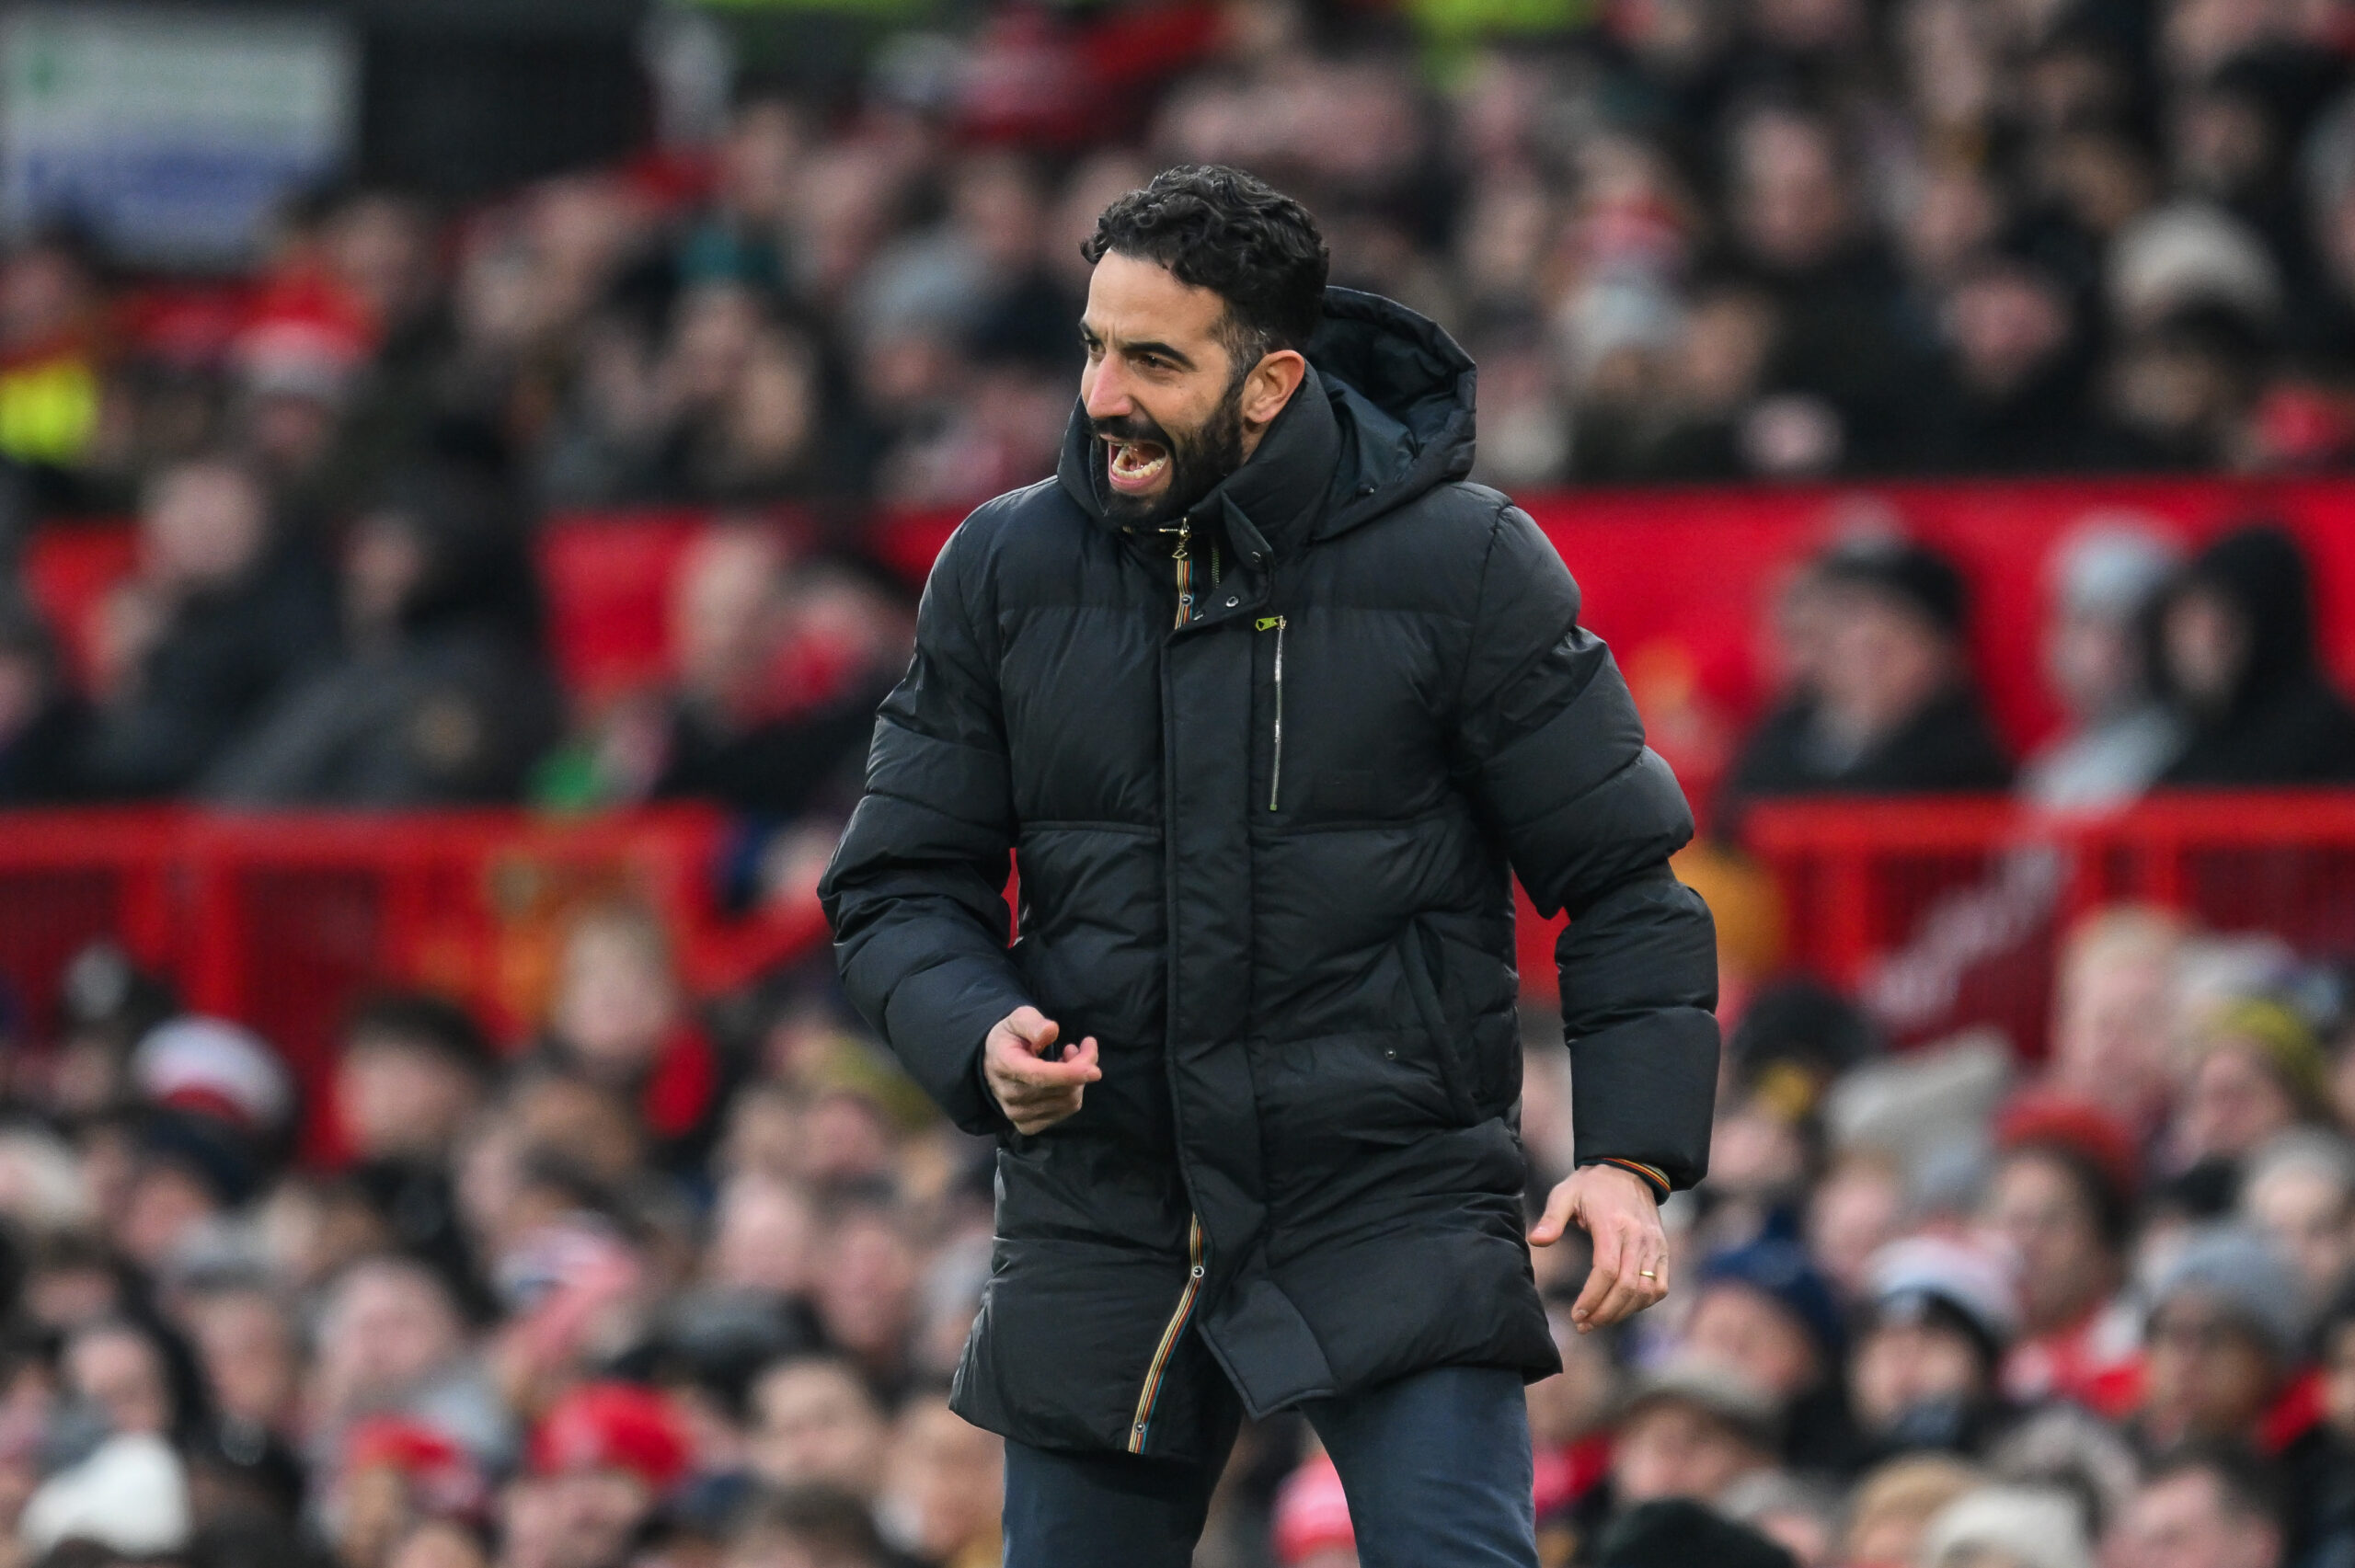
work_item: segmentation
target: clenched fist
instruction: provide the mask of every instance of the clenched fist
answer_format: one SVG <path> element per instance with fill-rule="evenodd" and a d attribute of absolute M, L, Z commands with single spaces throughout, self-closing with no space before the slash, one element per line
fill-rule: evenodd
<path fill-rule="evenodd" d="M 984 1045 L 983 1077 L 1002 1109 L 1019 1133 L 1031 1136 L 1079 1111 L 1086 1085 L 1101 1078 L 1097 1043 L 1094 1036 L 1055 1051 L 1059 1025 L 1026 1004 L 991 1029 Z"/>

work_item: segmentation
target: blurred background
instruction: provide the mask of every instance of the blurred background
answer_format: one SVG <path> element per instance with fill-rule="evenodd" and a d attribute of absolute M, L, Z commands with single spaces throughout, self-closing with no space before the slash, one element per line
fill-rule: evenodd
<path fill-rule="evenodd" d="M 1174 162 L 1239 163 L 1308 201 L 1347 282 L 1429 313 L 1480 362 L 1480 480 L 1511 490 L 1560 547 L 1704 826 L 1677 865 L 1717 916 L 1728 1050 L 1710 1182 L 1670 1205 L 1679 1290 L 1614 1339 L 1558 1333 L 1569 1370 L 1531 1391 L 1547 1564 L 1786 1561 L 1816 1568 L 2348 1568 L 2355 1545 L 2355 46 L 2348 0 L 293 0 L 0 3 L 0 1563 L 455 1568 L 980 1568 L 997 1561 L 998 1449 L 945 1403 L 991 1258 L 991 1150 L 942 1125 L 835 994 L 812 889 L 857 787 L 874 704 L 903 669 L 924 573 L 966 509 L 1049 472 L 1075 391 L 1082 239 L 1107 201 Z M 1200 1558 L 1205 1568 L 1355 1563 L 1339 1483 L 1296 1418 L 1246 1429 Z M 1545 925 L 1523 910 L 1532 1194 L 1567 1171 L 1569 1104 Z M 1740 1545 L 1626 1538 L 1634 1505 L 1683 1497 L 1755 1532 Z M 1536 1263 L 1564 1322 L 1586 1264 L 1573 1245 Z"/>

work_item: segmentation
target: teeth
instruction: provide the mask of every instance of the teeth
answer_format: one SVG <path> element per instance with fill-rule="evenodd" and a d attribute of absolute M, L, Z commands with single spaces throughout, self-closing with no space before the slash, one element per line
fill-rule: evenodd
<path fill-rule="evenodd" d="M 1166 461 L 1166 453 L 1157 452 L 1148 459 L 1137 446 L 1130 443 L 1113 443 L 1111 450 L 1112 465 L 1127 477 L 1140 477 L 1152 474 Z"/>

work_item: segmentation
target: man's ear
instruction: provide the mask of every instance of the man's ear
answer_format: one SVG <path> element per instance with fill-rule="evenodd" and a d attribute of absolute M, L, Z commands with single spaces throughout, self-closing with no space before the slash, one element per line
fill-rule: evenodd
<path fill-rule="evenodd" d="M 1246 377 L 1238 411 L 1246 427 L 1264 427 L 1280 414 L 1304 380 L 1307 367 L 1304 355 L 1294 349 L 1279 349 L 1264 355 Z"/>

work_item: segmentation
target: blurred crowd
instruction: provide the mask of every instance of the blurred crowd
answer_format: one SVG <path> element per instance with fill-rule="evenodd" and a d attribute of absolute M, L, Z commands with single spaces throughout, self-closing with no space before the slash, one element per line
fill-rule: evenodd
<path fill-rule="evenodd" d="M 946 1392 L 992 1263 L 994 1148 L 948 1127 L 872 1040 L 844 1022 L 823 975 L 778 976 L 737 996 L 690 996 L 660 922 L 634 904 L 588 903 L 570 916 L 539 1027 L 499 1040 L 444 997 L 386 991 L 353 1006 L 311 1104 L 271 1045 L 234 1022 L 197 1015 L 103 944 L 72 960 L 54 1035 L 14 1026 L 0 1118 L 0 1563 L 79 1568 L 982 1568 L 998 1561 L 999 1443 L 950 1413 Z M 2156 907 L 2103 908 L 2064 932 L 2044 1056 L 1980 1029 L 1897 1050 L 1877 1013 L 1802 977 L 1749 971 L 1737 887 L 1681 862 L 1721 911 L 1728 1036 L 1708 1181 L 1669 1203 L 1671 1299 L 1617 1332 L 1581 1336 L 1568 1321 L 1586 1265 L 1577 1240 L 1535 1256 L 1566 1369 L 1529 1389 L 1537 1507 L 1547 1568 L 2336 1568 L 2355 1559 L 2355 969 L 2260 933 L 2217 933 Z M 1357 1560 L 1339 1479 L 1296 1416 L 1246 1426 L 1199 1561 L 1207 1568 L 1351 1568 Z M 1572 1087 L 1557 1023 L 1531 1010 L 1521 1121 L 1534 1205 L 1569 1167 Z M 291 1159 L 313 1117 L 339 1160 Z"/>
<path fill-rule="evenodd" d="M 289 201 L 246 278 L 197 280 L 121 274 L 63 227 L 20 237 L 0 258 L 0 550 L 77 513 L 140 518 L 139 567 L 108 595 L 97 633 L 43 625 L 17 567 L 0 602 L 0 800 L 198 796 L 242 804 L 431 804 L 529 797 L 578 806 L 702 792 L 780 818 L 835 786 L 857 723 L 905 647 L 906 586 L 874 564 L 877 509 L 959 509 L 1048 472 L 1074 391 L 1083 238 L 1106 200 L 1173 160 L 1238 161 L 1309 200 L 1329 235 L 1338 281 L 1390 294 L 1442 321 L 1482 364 L 1480 478 L 1506 486 L 1872 473 L 2327 469 L 2355 456 L 2355 20 L 2338 0 L 1638 0 L 1521 16 L 1531 34 L 1488 45 L 1420 6 L 1396 16 L 1238 0 L 1056 19 L 991 17 L 960 43 L 908 34 L 853 83 L 788 91 L 750 80 L 716 134 L 453 210 L 407 192 L 355 185 Z M 690 507 L 744 522 L 735 545 L 704 553 L 673 620 L 679 689 L 615 705 L 560 691 L 546 658 L 534 534 L 608 508 Z M 1763 792 L 1815 772 L 1882 778 L 1834 700 L 1763 747 L 1747 786 Z M 2001 770 L 1954 714 L 1946 771 L 1992 783 Z"/>
<path fill-rule="evenodd" d="M 1083 239 L 1106 200 L 1172 162 L 1236 162 L 1304 199 L 1327 232 L 1338 281 L 1390 294 L 1448 326 L 1484 367 L 1484 476 L 1503 486 L 1839 473 L 2316 468 L 2355 456 L 2355 21 L 2341 0 L 1648 0 L 1524 6 L 1509 40 L 1433 47 L 1430 13 L 1240 0 L 984 21 L 964 40 L 910 34 L 856 81 L 789 91 L 749 80 L 718 135 L 452 211 L 397 191 L 351 188 L 290 203 L 248 279 L 225 289 L 112 275 L 63 230 L 19 242 L 0 269 L 0 453 L 36 468 L 45 505 L 120 508 L 156 464 L 220 440 L 249 448 L 295 511 L 330 511 L 424 446 L 497 459 L 541 505 L 816 502 L 959 507 L 1032 478 L 1048 466 L 1071 402 Z"/>

